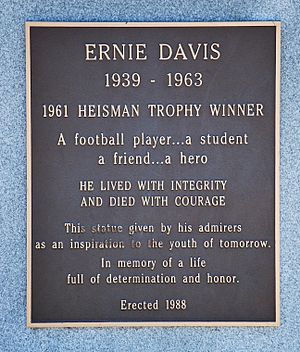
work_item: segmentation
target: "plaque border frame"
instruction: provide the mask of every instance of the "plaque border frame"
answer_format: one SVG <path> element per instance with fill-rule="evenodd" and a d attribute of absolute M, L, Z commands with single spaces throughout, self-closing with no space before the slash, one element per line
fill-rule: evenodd
<path fill-rule="evenodd" d="M 25 28 L 26 50 L 26 140 L 27 176 L 27 275 L 26 320 L 28 328 L 78 328 L 87 327 L 91 328 L 98 327 L 211 327 L 280 327 L 280 65 L 281 21 L 252 21 L 230 22 L 47 22 L 25 21 Z M 154 321 L 129 322 L 125 321 L 115 322 L 66 322 L 44 323 L 33 323 L 31 319 L 31 303 L 32 297 L 31 292 L 32 274 L 31 276 L 32 264 L 32 219 L 31 215 L 32 203 L 32 181 L 31 172 L 32 168 L 31 159 L 31 66 L 30 39 L 30 29 L 33 27 L 61 27 L 86 28 L 90 27 L 94 28 L 109 27 L 121 28 L 136 27 L 211 27 L 271 27 L 275 27 L 276 32 L 276 41 L 275 86 L 275 184 L 275 276 L 274 280 L 275 286 L 275 321 L 268 322 L 258 321 L 225 322 L 221 321 L 179 321 L 175 322 L 163 321 Z"/>

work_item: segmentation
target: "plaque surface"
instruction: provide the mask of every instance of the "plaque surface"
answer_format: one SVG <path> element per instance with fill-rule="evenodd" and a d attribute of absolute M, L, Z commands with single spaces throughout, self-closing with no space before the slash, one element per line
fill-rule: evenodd
<path fill-rule="evenodd" d="M 280 24 L 271 22 L 217 23 L 38 23 L 26 23 L 27 67 L 28 232 L 27 238 L 28 268 L 27 322 L 30 327 L 120 326 L 246 326 L 277 326 L 279 322 L 279 68 Z"/>

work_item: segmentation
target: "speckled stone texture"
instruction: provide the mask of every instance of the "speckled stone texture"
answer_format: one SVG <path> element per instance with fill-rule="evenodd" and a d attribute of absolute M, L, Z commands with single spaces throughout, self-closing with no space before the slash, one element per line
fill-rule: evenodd
<path fill-rule="evenodd" d="M 1 20 L 0 33 L 1 62 L 0 69 L 0 179 L 1 183 L 0 194 L 0 352 L 13 351 L 149 351 L 240 351 L 300 351 L 300 286 L 299 282 L 300 234 L 300 146 L 300 98 L 299 94 L 300 76 L 300 25 L 300 3 L 296 0 L 271 0 L 249 1 L 242 0 L 206 1 L 184 0 L 121 1 L 97 0 L 68 1 L 44 0 L 38 1 L 0 0 L 0 16 Z M 25 76 L 25 45 L 24 22 L 35 21 L 260 21 L 271 20 L 282 21 L 281 116 L 281 326 L 277 328 L 170 328 L 52 329 L 43 329 L 31 330 L 26 328 L 26 157 Z"/>

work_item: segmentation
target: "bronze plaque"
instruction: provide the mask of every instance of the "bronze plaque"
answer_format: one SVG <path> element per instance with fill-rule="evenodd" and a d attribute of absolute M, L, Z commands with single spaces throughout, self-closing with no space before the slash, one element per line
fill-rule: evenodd
<path fill-rule="evenodd" d="M 26 26 L 27 57 L 28 227 L 28 301 L 27 319 L 29 327 L 125 326 L 275 326 L 279 325 L 279 98 L 280 22 L 208 23 L 44 23 L 28 22 Z"/>

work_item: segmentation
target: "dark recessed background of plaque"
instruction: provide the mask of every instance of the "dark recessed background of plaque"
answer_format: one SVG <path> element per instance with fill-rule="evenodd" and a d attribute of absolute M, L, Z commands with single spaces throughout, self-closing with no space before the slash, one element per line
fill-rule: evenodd
<path fill-rule="evenodd" d="M 275 235 L 274 222 L 275 186 L 275 27 L 258 27 L 177 28 L 31 28 L 30 35 L 31 44 L 32 176 L 32 241 L 65 241 L 66 246 L 63 251 L 32 251 L 32 322 L 73 322 L 162 321 L 262 321 L 275 321 Z M 223 236 L 217 233 L 214 238 L 235 239 L 264 239 L 270 242 L 272 249 L 206 250 L 199 246 L 196 250 L 178 250 L 172 254 L 167 248 L 156 250 L 144 248 L 136 250 L 71 251 L 67 249 L 68 239 L 78 237 L 65 234 L 63 223 L 79 222 L 86 225 L 111 223 L 126 226 L 133 223 L 158 225 L 161 221 L 176 226 L 177 222 L 187 222 L 194 225 L 219 222 L 243 225 L 243 233 Z M 82 194 L 78 189 L 79 180 L 109 180 L 127 179 L 133 181 L 145 179 L 208 179 L 228 179 L 227 204 L 226 208 L 145 208 L 139 207 L 82 209 L 79 205 Z M 151 274 L 148 270 L 98 269 L 99 258 L 104 257 L 113 261 L 119 258 L 146 258 L 159 260 L 168 257 L 187 259 L 191 256 L 201 256 L 208 261 L 207 269 L 158 269 L 155 273 L 184 275 L 198 272 L 216 274 L 239 274 L 240 285 L 186 285 L 179 283 L 175 285 L 102 285 L 66 286 L 65 279 L 67 273 L 94 275 L 98 273 Z M 113 151 L 143 154 L 150 148 L 131 149 L 130 137 L 141 132 L 158 135 L 172 135 L 181 140 L 186 134 L 193 137 L 193 147 L 159 147 L 151 153 L 159 160 L 166 153 L 174 157 L 173 165 L 133 166 L 97 165 L 97 156 L 101 154 L 109 158 Z M 147 43 L 148 61 L 84 62 L 84 43 Z M 222 55 L 219 61 L 158 61 L 158 43 L 177 43 L 220 42 Z M 141 104 L 141 116 L 137 119 L 77 119 L 76 114 L 77 104 L 126 104 Z M 265 105 L 265 118 L 210 118 L 208 112 L 208 103 L 236 103 L 259 102 Z M 150 118 L 146 109 L 148 103 L 202 103 L 203 109 L 201 118 Z M 119 310 L 120 299 L 135 301 L 159 299 L 162 303 L 165 298 L 186 298 L 190 307 L 185 311 L 160 311 L 123 312 Z M 87 136 L 103 132 L 108 135 L 117 132 L 125 132 L 127 142 L 126 147 L 75 147 L 72 142 L 75 131 Z M 201 147 L 196 142 L 200 134 L 220 134 L 226 131 L 233 134 L 249 133 L 249 146 L 221 146 Z M 166 74 L 170 72 L 199 72 L 203 73 L 204 83 L 201 88 L 166 89 Z M 104 77 L 107 72 L 139 72 L 143 82 L 139 88 L 104 89 Z M 69 119 L 42 119 L 41 106 L 48 103 L 69 105 Z M 207 165 L 180 166 L 176 160 L 180 150 L 190 154 L 206 153 L 210 159 Z M 190 234 L 173 233 L 168 239 L 185 239 L 193 237 L 199 241 L 212 237 L 194 232 Z M 124 232 L 122 236 L 85 234 L 86 238 L 123 240 L 127 243 L 131 238 Z M 59 132 L 64 132 L 68 146 L 56 147 Z M 156 233 L 152 236 L 159 240 L 168 240 L 167 236 Z M 133 239 L 142 240 L 149 235 L 137 234 Z M 148 82 L 153 78 L 157 80 L 154 86 Z"/>

